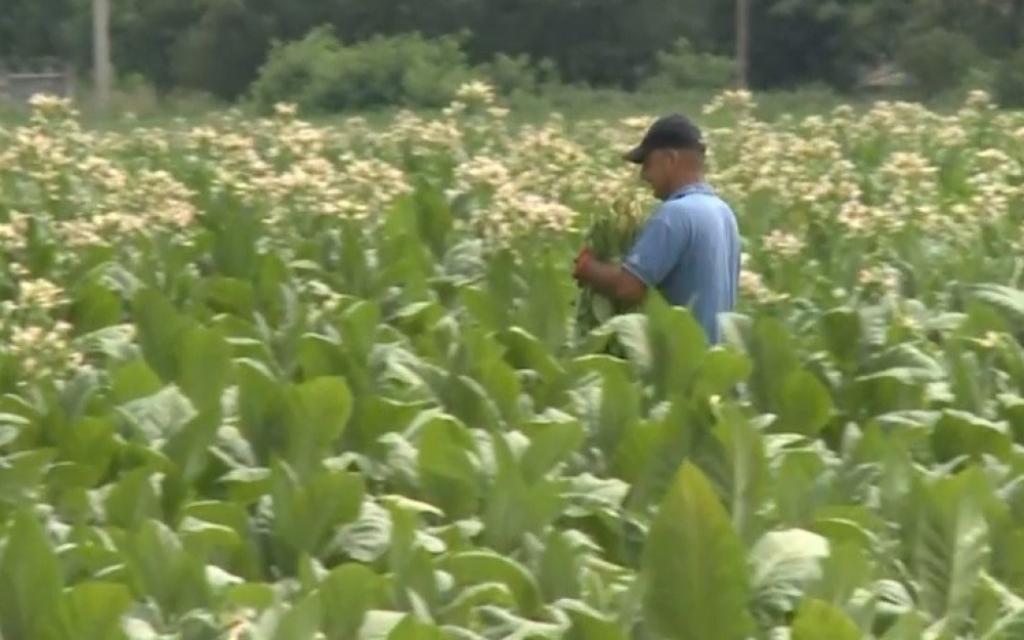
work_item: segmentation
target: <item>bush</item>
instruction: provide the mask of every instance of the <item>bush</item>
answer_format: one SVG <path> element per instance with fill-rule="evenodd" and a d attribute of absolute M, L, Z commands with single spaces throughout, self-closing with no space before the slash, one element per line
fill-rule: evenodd
<path fill-rule="evenodd" d="M 679 38 L 669 50 L 657 53 L 654 71 L 640 88 L 645 91 L 662 92 L 684 89 L 703 89 L 720 90 L 732 85 L 735 74 L 735 65 L 732 59 L 712 54 L 699 52 L 687 38 Z"/>
<path fill-rule="evenodd" d="M 963 80 L 972 69 L 983 65 L 985 60 L 973 41 L 967 35 L 942 28 L 937 28 L 912 35 L 905 40 L 898 54 L 900 65 L 914 80 L 918 90 L 923 98 L 932 98 L 960 88 Z"/>
<path fill-rule="evenodd" d="M 490 62 L 477 67 L 478 75 L 486 78 L 498 94 L 504 96 L 535 96 L 562 85 L 558 72 L 553 62 L 547 59 L 535 63 L 526 55 L 513 56 L 499 54 Z"/>
<path fill-rule="evenodd" d="M 340 42 L 329 27 L 319 27 L 300 40 L 286 45 L 276 42 L 251 89 L 251 96 L 257 107 L 265 111 L 278 102 L 292 102 L 307 112 L 322 113 L 396 106 L 415 108 L 434 108 L 447 105 L 458 86 L 474 76 L 462 50 L 460 35 L 429 40 L 416 33 L 386 38 L 379 36 L 347 46 Z"/>

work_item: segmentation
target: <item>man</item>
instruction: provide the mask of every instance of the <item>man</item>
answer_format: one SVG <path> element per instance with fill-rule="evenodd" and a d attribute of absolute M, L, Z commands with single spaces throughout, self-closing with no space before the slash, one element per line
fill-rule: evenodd
<path fill-rule="evenodd" d="M 589 248 L 584 248 L 576 260 L 574 276 L 581 285 L 588 285 L 628 305 L 640 304 L 651 287 L 660 292 L 669 304 L 688 307 L 712 345 L 722 341 L 718 313 L 733 311 L 736 302 L 741 255 L 740 237 L 734 212 L 704 180 L 705 145 L 699 128 L 684 116 L 670 115 L 658 119 L 648 130 L 638 146 L 624 155 L 624 159 L 642 167 L 640 177 L 651 186 L 655 194 L 662 202 L 646 223 L 634 247 L 621 265 L 604 263 L 592 258 Z"/>

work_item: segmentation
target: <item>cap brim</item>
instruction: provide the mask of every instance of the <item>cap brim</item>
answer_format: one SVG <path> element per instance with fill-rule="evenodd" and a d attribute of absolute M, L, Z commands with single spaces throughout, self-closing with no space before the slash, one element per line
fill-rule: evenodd
<path fill-rule="evenodd" d="M 643 145 L 639 145 L 622 155 L 623 160 L 636 164 L 642 164 L 649 151 Z"/>

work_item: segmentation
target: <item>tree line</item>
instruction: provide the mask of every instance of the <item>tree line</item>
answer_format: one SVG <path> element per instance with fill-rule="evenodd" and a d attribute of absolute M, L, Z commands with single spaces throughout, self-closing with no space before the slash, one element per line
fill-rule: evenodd
<path fill-rule="evenodd" d="M 297 42 L 325 24 L 340 48 L 417 32 L 423 39 L 454 38 L 468 65 L 491 64 L 497 57 L 521 61 L 550 73 L 563 83 L 635 90 L 665 68 L 667 54 L 690 56 L 676 65 L 696 66 L 730 60 L 735 48 L 735 0 L 113 0 L 111 27 L 113 61 L 119 77 L 140 76 L 159 91 L 197 90 L 231 101 L 249 93 L 278 43 Z M 923 94 L 941 92 L 970 75 L 1006 85 L 1024 70 L 1024 0 L 755 0 L 751 1 L 749 82 L 752 88 L 764 90 L 792 88 L 812 83 L 851 92 L 867 70 L 888 62 L 910 72 Z M 91 63 L 91 0 L 5 0 L 0 19 L 0 59 L 64 58 L 87 72 Z"/>

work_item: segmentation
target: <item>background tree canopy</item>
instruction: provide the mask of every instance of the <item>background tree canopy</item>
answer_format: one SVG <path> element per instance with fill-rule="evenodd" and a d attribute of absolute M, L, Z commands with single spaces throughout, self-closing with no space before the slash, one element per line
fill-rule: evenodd
<path fill-rule="evenodd" d="M 319 27 L 329 26 L 338 46 L 352 46 L 382 37 L 418 35 L 427 40 L 454 35 L 467 65 L 494 64 L 495 59 L 516 60 L 536 70 L 541 63 L 563 83 L 635 90 L 666 69 L 666 52 L 690 56 L 689 61 L 730 58 L 734 47 L 734 2 L 719 0 L 372 0 L 113 0 L 113 51 L 119 77 L 140 76 L 159 91 L 199 90 L 230 101 L 243 96 L 253 87 L 276 42 L 298 42 Z M 912 74 L 923 92 L 939 92 L 970 70 L 1004 80 L 1020 75 L 1011 62 L 1024 54 L 1024 0 L 753 0 L 750 79 L 755 89 L 789 88 L 814 82 L 842 90 L 851 89 L 864 71 L 883 62 L 895 62 Z M 90 0 L 6 0 L 0 19 L 0 58 L 65 57 L 86 71 L 90 61 Z"/>

